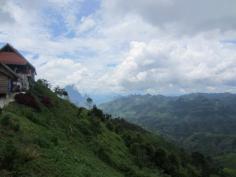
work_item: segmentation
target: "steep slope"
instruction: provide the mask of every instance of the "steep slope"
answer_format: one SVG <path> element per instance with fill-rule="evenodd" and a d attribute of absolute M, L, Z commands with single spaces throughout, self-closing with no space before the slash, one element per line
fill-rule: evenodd
<path fill-rule="evenodd" d="M 83 108 L 79 108 L 66 101 L 59 98 L 46 87 L 42 81 L 38 81 L 27 94 L 20 94 L 16 96 L 16 102 L 11 104 L 3 109 L 1 113 L 0 120 L 0 176 L 9 177 L 38 177 L 42 176 L 53 177 L 112 177 L 166 177 L 170 176 L 175 177 L 198 177 L 202 176 L 206 177 L 214 175 L 223 176 L 219 169 L 211 160 L 196 152 L 189 155 L 161 138 L 121 119 L 111 119 L 109 115 L 104 115 L 103 112 L 95 107 L 90 111 Z"/>

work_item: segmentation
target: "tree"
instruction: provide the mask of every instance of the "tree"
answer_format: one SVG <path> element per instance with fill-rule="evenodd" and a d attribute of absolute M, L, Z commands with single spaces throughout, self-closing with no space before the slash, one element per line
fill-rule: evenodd
<path fill-rule="evenodd" d="M 93 101 L 92 98 L 88 97 L 86 100 L 86 103 L 89 109 L 91 109 L 93 105 Z"/>
<path fill-rule="evenodd" d="M 54 91 L 57 95 L 62 96 L 68 96 L 68 95 L 67 91 L 63 88 L 61 88 L 58 86 L 57 85 L 54 89 Z"/>
<path fill-rule="evenodd" d="M 51 84 L 49 83 L 50 82 L 45 79 L 40 79 L 37 81 L 46 87 L 50 89 L 51 88 Z"/>

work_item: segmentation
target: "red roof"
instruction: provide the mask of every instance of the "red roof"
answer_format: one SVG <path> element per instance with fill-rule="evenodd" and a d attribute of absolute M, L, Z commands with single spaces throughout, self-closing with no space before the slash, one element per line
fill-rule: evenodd
<path fill-rule="evenodd" d="M 27 61 L 26 60 L 15 53 L 11 52 L 0 52 L 0 63 L 7 64 L 11 64 L 22 65 L 26 65 L 27 63 Z"/>

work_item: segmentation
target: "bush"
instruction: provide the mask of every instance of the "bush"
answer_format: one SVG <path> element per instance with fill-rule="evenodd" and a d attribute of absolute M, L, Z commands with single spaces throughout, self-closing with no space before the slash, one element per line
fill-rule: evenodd
<path fill-rule="evenodd" d="M 24 112 L 24 116 L 33 122 L 38 124 L 42 124 L 41 123 L 39 119 L 36 115 L 35 113 L 30 110 L 31 111 L 26 111 Z"/>
<path fill-rule="evenodd" d="M 37 82 L 41 85 L 42 85 L 47 88 L 51 88 L 51 84 L 49 83 L 50 82 L 44 79 L 39 79 Z"/>
<path fill-rule="evenodd" d="M 115 128 L 113 124 L 111 124 L 113 123 L 109 121 L 106 123 L 106 127 L 111 131 L 114 131 Z"/>
<path fill-rule="evenodd" d="M 91 130 L 92 130 L 94 135 L 97 135 L 101 133 L 102 131 L 101 127 L 100 120 L 96 118 L 92 119 L 91 118 L 90 126 Z"/>
<path fill-rule="evenodd" d="M 22 162 L 26 162 L 31 161 L 36 159 L 40 156 L 38 152 L 36 147 L 30 146 L 31 147 L 27 147 L 23 149 L 20 151 L 19 152 L 19 157 L 21 161 Z"/>
<path fill-rule="evenodd" d="M 41 99 L 41 103 L 45 106 L 49 108 L 53 106 L 51 99 L 49 97 L 43 96 Z"/>
<path fill-rule="evenodd" d="M 76 127 L 80 130 L 79 131 L 85 135 L 86 136 L 91 136 L 93 134 L 91 130 L 89 122 L 86 120 L 81 119 L 77 125 L 76 123 Z"/>
<path fill-rule="evenodd" d="M 105 147 L 100 147 L 95 151 L 97 152 L 95 152 L 100 159 L 105 162 L 111 165 L 111 166 L 115 166 L 115 165 L 110 157 L 109 152 L 109 150 L 104 148 Z"/>
<path fill-rule="evenodd" d="M 33 97 L 30 93 L 22 94 L 24 93 L 20 93 L 15 96 L 15 100 L 18 104 L 22 104 L 33 108 L 37 110 L 40 110 L 39 104 L 37 102 L 34 96 Z"/>
<path fill-rule="evenodd" d="M 19 123 L 17 119 L 12 116 L 14 115 L 9 114 L 5 114 L 0 121 L 1 125 L 2 125 L 9 128 L 10 129 L 11 129 L 17 132 L 18 131 L 20 130 L 20 127 Z"/>
<path fill-rule="evenodd" d="M 103 112 L 103 111 L 97 108 L 96 105 L 94 105 L 91 111 L 92 111 L 92 113 L 94 116 L 100 118 L 103 122 L 105 118 Z"/>
<path fill-rule="evenodd" d="M 2 151 L 3 156 L 0 159 L 0 169 L 12 170 L 14 167 L 16 163 L 17 157 L 18 159 L 18 155 L 17 148 L 11 143 L 13 142 L 8 142 L 5 146 L 3 150 Z"/>
<path fill-rule="evenodd" d="M 18 168 L 17 167 L 25 163 L 26 162 L 33 160 L 39 157 L 39 153 L 38 153 L 36 148 L 34 147 L 27 147 L 20 149 L 15 146 L 12 142 L 7 142 L 4 147 L 0 153 L 3 156 L 0 156 L 0 170 L 4 169 L 10 171 L 15 171 L 13 170 Z"/>
<path fill-rule="evenodd" d="M 49 148 L 50 146 L 50 142 L 45 138 L 41 136 L 37 137 L 33 139 L 33 143 L 43 148 Z"/>
<path fill-rule="evenodd" d="M 85 109 L 87 108 L 81 107 L 80 106 L 77 110 L 77 117 L 80 118 L 82 113 L 87 110 Z"/>
<path fill-rule="evenodd" d="M 54 137 L 51 138 L 51 142 L 56 146 L 60 143 L 59 142 L 58 138 L 54 136 Z"/>
<path fill-rule="evenodd" d="M 163 164 L 163 162 L 167 161 L 167 154 L 165 150 L 161 148 L 158 148 L 155 153 L 155 162 L 157 166 L 162 166 Z"/>

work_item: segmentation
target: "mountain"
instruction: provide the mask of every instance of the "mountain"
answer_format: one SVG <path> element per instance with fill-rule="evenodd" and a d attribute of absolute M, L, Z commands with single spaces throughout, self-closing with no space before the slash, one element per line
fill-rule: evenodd
<path fill-rule="evenodd" d="M 91 93 L 88 95 L 82 95 L 73 85 L 69 85 L 65 87 L 65 89 L 67 92 L 69 96 L 70 101 L 76 105 L 78 106 L 82 106 L 86 107 L 86 99 L 89 97 L 93 99 L 94 104 L 98 105 L 115 99 L 121 96 L 113 94 L 101 94 Z"/>
<path fill-rule="evenodd" d="M 180 96 L 175 96 L 171 97 L 159 95 L 133 95 L 117 99 L 111 102 L 106 103 L 99 106 L 107 113 L 109 113 L 116 117 L 122 117 L 131 122 L 139 125 L 153 132 L 163 135 L 184 148 L 190 151 L 199 151 L 204 154 L 210 155 L 215 157 L 219 155 L 221 156 L 225 154 L 236 153 L 236 95 L 228 93 L 209 94 L 205 93 L 196 93 Z"/>
<path fill-rule="evenodd" d="M 85 97 L 81 95 L 73 85 L 68 85 L 70 86 L 66 86 L 65 89 L 69 96 L 69 100 L 76 105 L 80 105 L 80 106 L 84 105 L 84 103 L 86 99 Z"/>
<path fill-rule="evenodd" d="M 69 101 L 61 99 L 46 86 L 43 81 L 39 80 L 31 88 L 27 93 L 20 93 L 15 96 L 15 101 L 2 109 L 0 115 L 0 176 L 7 177 L 68 177 L 150 177 L 221 177 L 225 175 L 220 166 L 217 165 L 217 161 L 208 158 L 197 152 L 190 154 L 163 139 L 162 137 L 153 134 L 145 130 L 122 119 L 112 119 L 111 117 L 95 107 L 91 110 L 74 106 Z"/>

